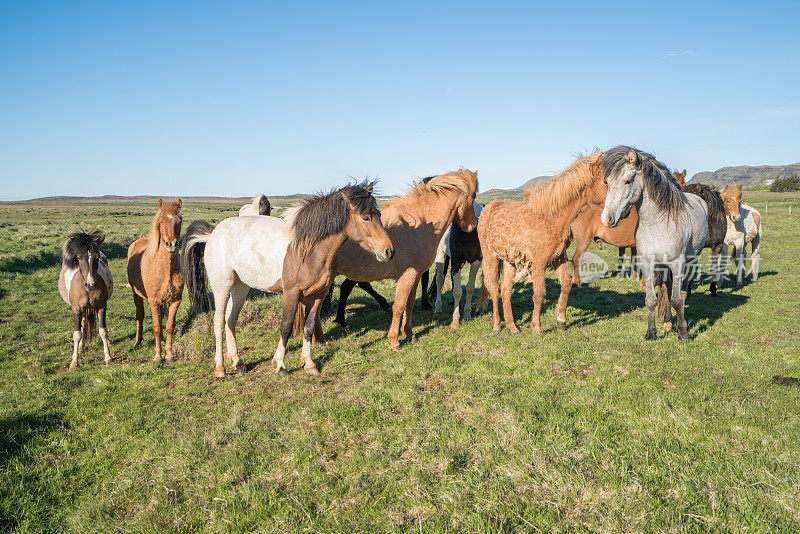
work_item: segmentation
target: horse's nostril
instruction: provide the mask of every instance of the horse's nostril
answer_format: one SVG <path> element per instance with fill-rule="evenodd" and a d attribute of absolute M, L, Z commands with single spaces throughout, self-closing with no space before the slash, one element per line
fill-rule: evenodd
<path fill-rule="evenodd" d="M 387 248 L 384 253 L 386 258 L 389 259 L 391 259 L 392 258 L 394 254 L 394 250 L 391 248 Z"/>

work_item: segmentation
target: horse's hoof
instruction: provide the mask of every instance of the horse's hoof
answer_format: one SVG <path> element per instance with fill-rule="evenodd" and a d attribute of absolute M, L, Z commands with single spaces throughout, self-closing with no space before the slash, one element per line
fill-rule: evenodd
<path fill-rule="evenodd" d="M 276 374 L 280 377 L 285 377 L 287 376 L 287 372 L 286 368 L 280 368 L 276 370 Z"/>
<path fill-rule="evenodd" d="M 75 370 L 78 368 L 78 364 L 76 362 L 72 362 L 69 366 L 69 370 Z"/>
<path fill-rule="evenodd" d="M 562 331 L 565 331 L 566 329 L 566 321 L 561 321 L 557 320 L 557 328 Z"/>
<path fill-rule="evenodd" d="M 217 378 L 224 378 L 225 376 L 225 369 L 223 368 L 215 368 L 214 376 Z"/>
<path fill-rule="evenodd" d="M 499 329 L 493 329 L 491 333 L 491 335 L 495 336 L 499 334 L 501 330 Z"/>
<path fill-rule="evenodd" d="M 517 327 L 513 326 L 509 326 L 508 328 L 511 333 L 514 334 L 518 334 L 520 331 Z"/>
<path fill-rule="evenodd" d="M 133 348 L 136 349 L 140 348 L 142 344 L 141 340 L 134 343 Z"/>
<path fill-rule="evenodd" d="M 398 343 L 399 344 L 390 345 L 390 349 L 395 351 L 399 351 L 400 349 L 400 344 Z"/>
<path fill-rule="evenodd" d="M 108 367 L 111 365 L 111 361 L 113 361 L 110 359 L 108 359 L 104 361 L 105 366 Z"/>
<path fill-rule="evenodd" d="M 234 367 L 235 371 L 236 371 L 241 374 L 244 374 L 247 370 L 246 364 L 241 360 Z"/>
<path fill-rule="evenodd" d="M 655 340 L 657 337 L 655 330 L 652 331 L 648 330 L 645 335 L 644 339 L 649 341 L 650 340 Z"/>
<path fill-rule="evenodd" d="M 316 376 L 320 375 L 320 374 L 319 370 L 315 367 L 310 367 L 312 368 L 307 368 L 305 369 L 308 374 L 312 376 Z"/>
<path fill-rule="evenodd" d="M 681 341 L 688 341 L 691 339 L 687 332 L 683 334 L 679 334 L 678 336 L 678 340 Z"/>
<path fill-rule="evenodd" d="M 459 322 L 451 322 L 450 327 L 451 329 L 456 330 L 458 329 L 460 325 Z"/>
<path fill-rule="evenodd" d="M 416 344 L 418 340 L 417 340 L 416 336 L 412 336 L 406 339 L 409 344 Z"/>
<path fill-rule="evenodd" d="M 174 360 L 171 358 L 167 358 L 164 362 L 164 367 L 170 369 L 174 368 L 175 364 L 174 365 Z"/>

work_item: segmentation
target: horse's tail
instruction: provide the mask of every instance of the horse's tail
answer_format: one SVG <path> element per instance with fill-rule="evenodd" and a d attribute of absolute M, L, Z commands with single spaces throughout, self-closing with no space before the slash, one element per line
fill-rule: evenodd
<path fill-rule="evenodd" d="M 669 300 L 667 296 L 667 291 L 666 284 L 662 283 L 659 288 L 657 302 L 657 313 L 659 317 L 664 317 L 667 307 L 669 304 Z"/>
<path fill-rule="evenodd" d="M 97 329 L 97 312 L 94 308 L 88 307 L 83 309 L 83 318 L 81 330 L 81 334 L 84 345 L 85 346 L 87 342 L 93 340 L 96 335 Z"/>
<path fill-rule="evenodd" d="M 304 328 L 306 316 L 306 307 L 302 302 L 298 302 L 298 304 L 293 323 L 292 336 L 297 336 L 302 335 Z"/>
<path fill-rule="evenodd" d="M 200 314 L 211 311 L 212 303 L 207 286 L 207 277 L 203 260 L 205 245 L 215 227 L 204 220 L 196 220 L 189 225 L 183 239 L 181 262 L 181 269 L 191 304 L 188 321 Z"/>

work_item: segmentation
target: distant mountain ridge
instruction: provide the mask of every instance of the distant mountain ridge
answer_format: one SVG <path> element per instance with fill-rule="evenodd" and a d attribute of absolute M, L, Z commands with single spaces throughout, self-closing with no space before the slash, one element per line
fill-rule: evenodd
<path fill-rule="evenodd" d="M 775 179 L 788 177 L 793 175 L 800 176 L 800 163 L 790 164 L 791 165 L 773 166 L 746 166 L 724 167 L 714 171 L 705 171 L 694 174 L 690 181 L 696 183 L 700 183 L 719 186 L 735 183 L 748 187 L 759 186 L 769 186 Z"/>
<path fill-rule="evenodd" d="M 522 186 L 512 189 L 490 189 L 479 194 L 477 200 L 483 204 L 492 200 L 506 198 L 519 198 L 523 196 L 525 189 L 547 182 L 555 176 L 539 176 L 526 181 Z"/>

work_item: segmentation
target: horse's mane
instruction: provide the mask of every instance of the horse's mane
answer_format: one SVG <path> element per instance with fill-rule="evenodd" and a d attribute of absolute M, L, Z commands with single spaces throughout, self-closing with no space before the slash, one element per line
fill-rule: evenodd
<path fill-rule="evenodd" d="M 703 184 L 697 184 L 692 183 L 684 185 L 683 190 L 686 193 L 692 193 L 702 198 L 708 206 L 709 210 L 709 219 L 713 222 L 721 223 L 725 221 L 726 215 L 725 216 L 724 202 L 720 193 L 716 188 Z"/>
<path fill-rule="evenodd" d="M 376 216 L 380 214 L 375 198 L 372 194 L 375 183 L 365 181 L 359 184 L 350 185 L 325 193 L 320 193 L 306 200 L 302 206 L 287 213 L 285 220 L 290 232 L 291 244 L 299 254 L 301 259 L 305 259 L 312 247 L 320 241 L 343 230 L 347 223 L 350 216 L 351 204 L 359 215 Z"/>
<path fill-rule="evenodd" d="M 587 156 L 581 156 L 566 169 L 548 182 L 526 189 L 524 200 L 530 210 L 538 215 L 551 216 L 564 208 L 579 197 L 585 189 L 591 186 L 598 178 L 592 169 L 603 154 L 599 152 L 595 152 Z"/>
<path fill-rule="evenodd" d="M 642 172 L 645 191 L 653 202 L 661 209 L 667 211 L 670 216 L 676 218 L 686 210 L 685 203 L 686 199 L 678 183 L 667 167 L 652 155 L 643 151 L 627 146 L 620 145 L 611 149 L 603 154 L 602 163 L 603 174 L 606 178 L 619 174 L 626 164 L 630 163 L 628 156 L 632 150 L 637 156 L 637 170 Z"/>
<path fill-rule="evenodd" d="M 149 234 L 146 252 L 148 256 L 152 256 L 156 254 L 158 250 L 160 239 L 159 218 L 163 215 L 175 215 L 179 213 L 181 206 L 176 202 L 164 202 L 157 210 L 151 223 L 151 229 Z"/>
<path fill-rule="evenodd" d="M 425 196 L 431 194 L 438 195 L 454 191 L 469 197 L 474 196 L 478 190 L 478 183 L 477 172 L 473 172 L 466 169 L 459 170 L 436 176 L 427 177 L 414 183 L 409 191 L 404 196 L 396 197 L 386 202 L 386 207 L 393 207 L 407 210 L 412 208 Z"/>
<path fill-rule="evenodd" d="M 77 267 L 78 263 L 77 257 L 80 255 L 96 249 L 99 253 L 99 246 L 98 242 L 104 238 L 104 234 L 98 228 L 90 232 L 80 231 L 76 231 L 70 234 L 62 246 L 62 252 L 64 263 L 68 268 L 73 269 Z"/>

